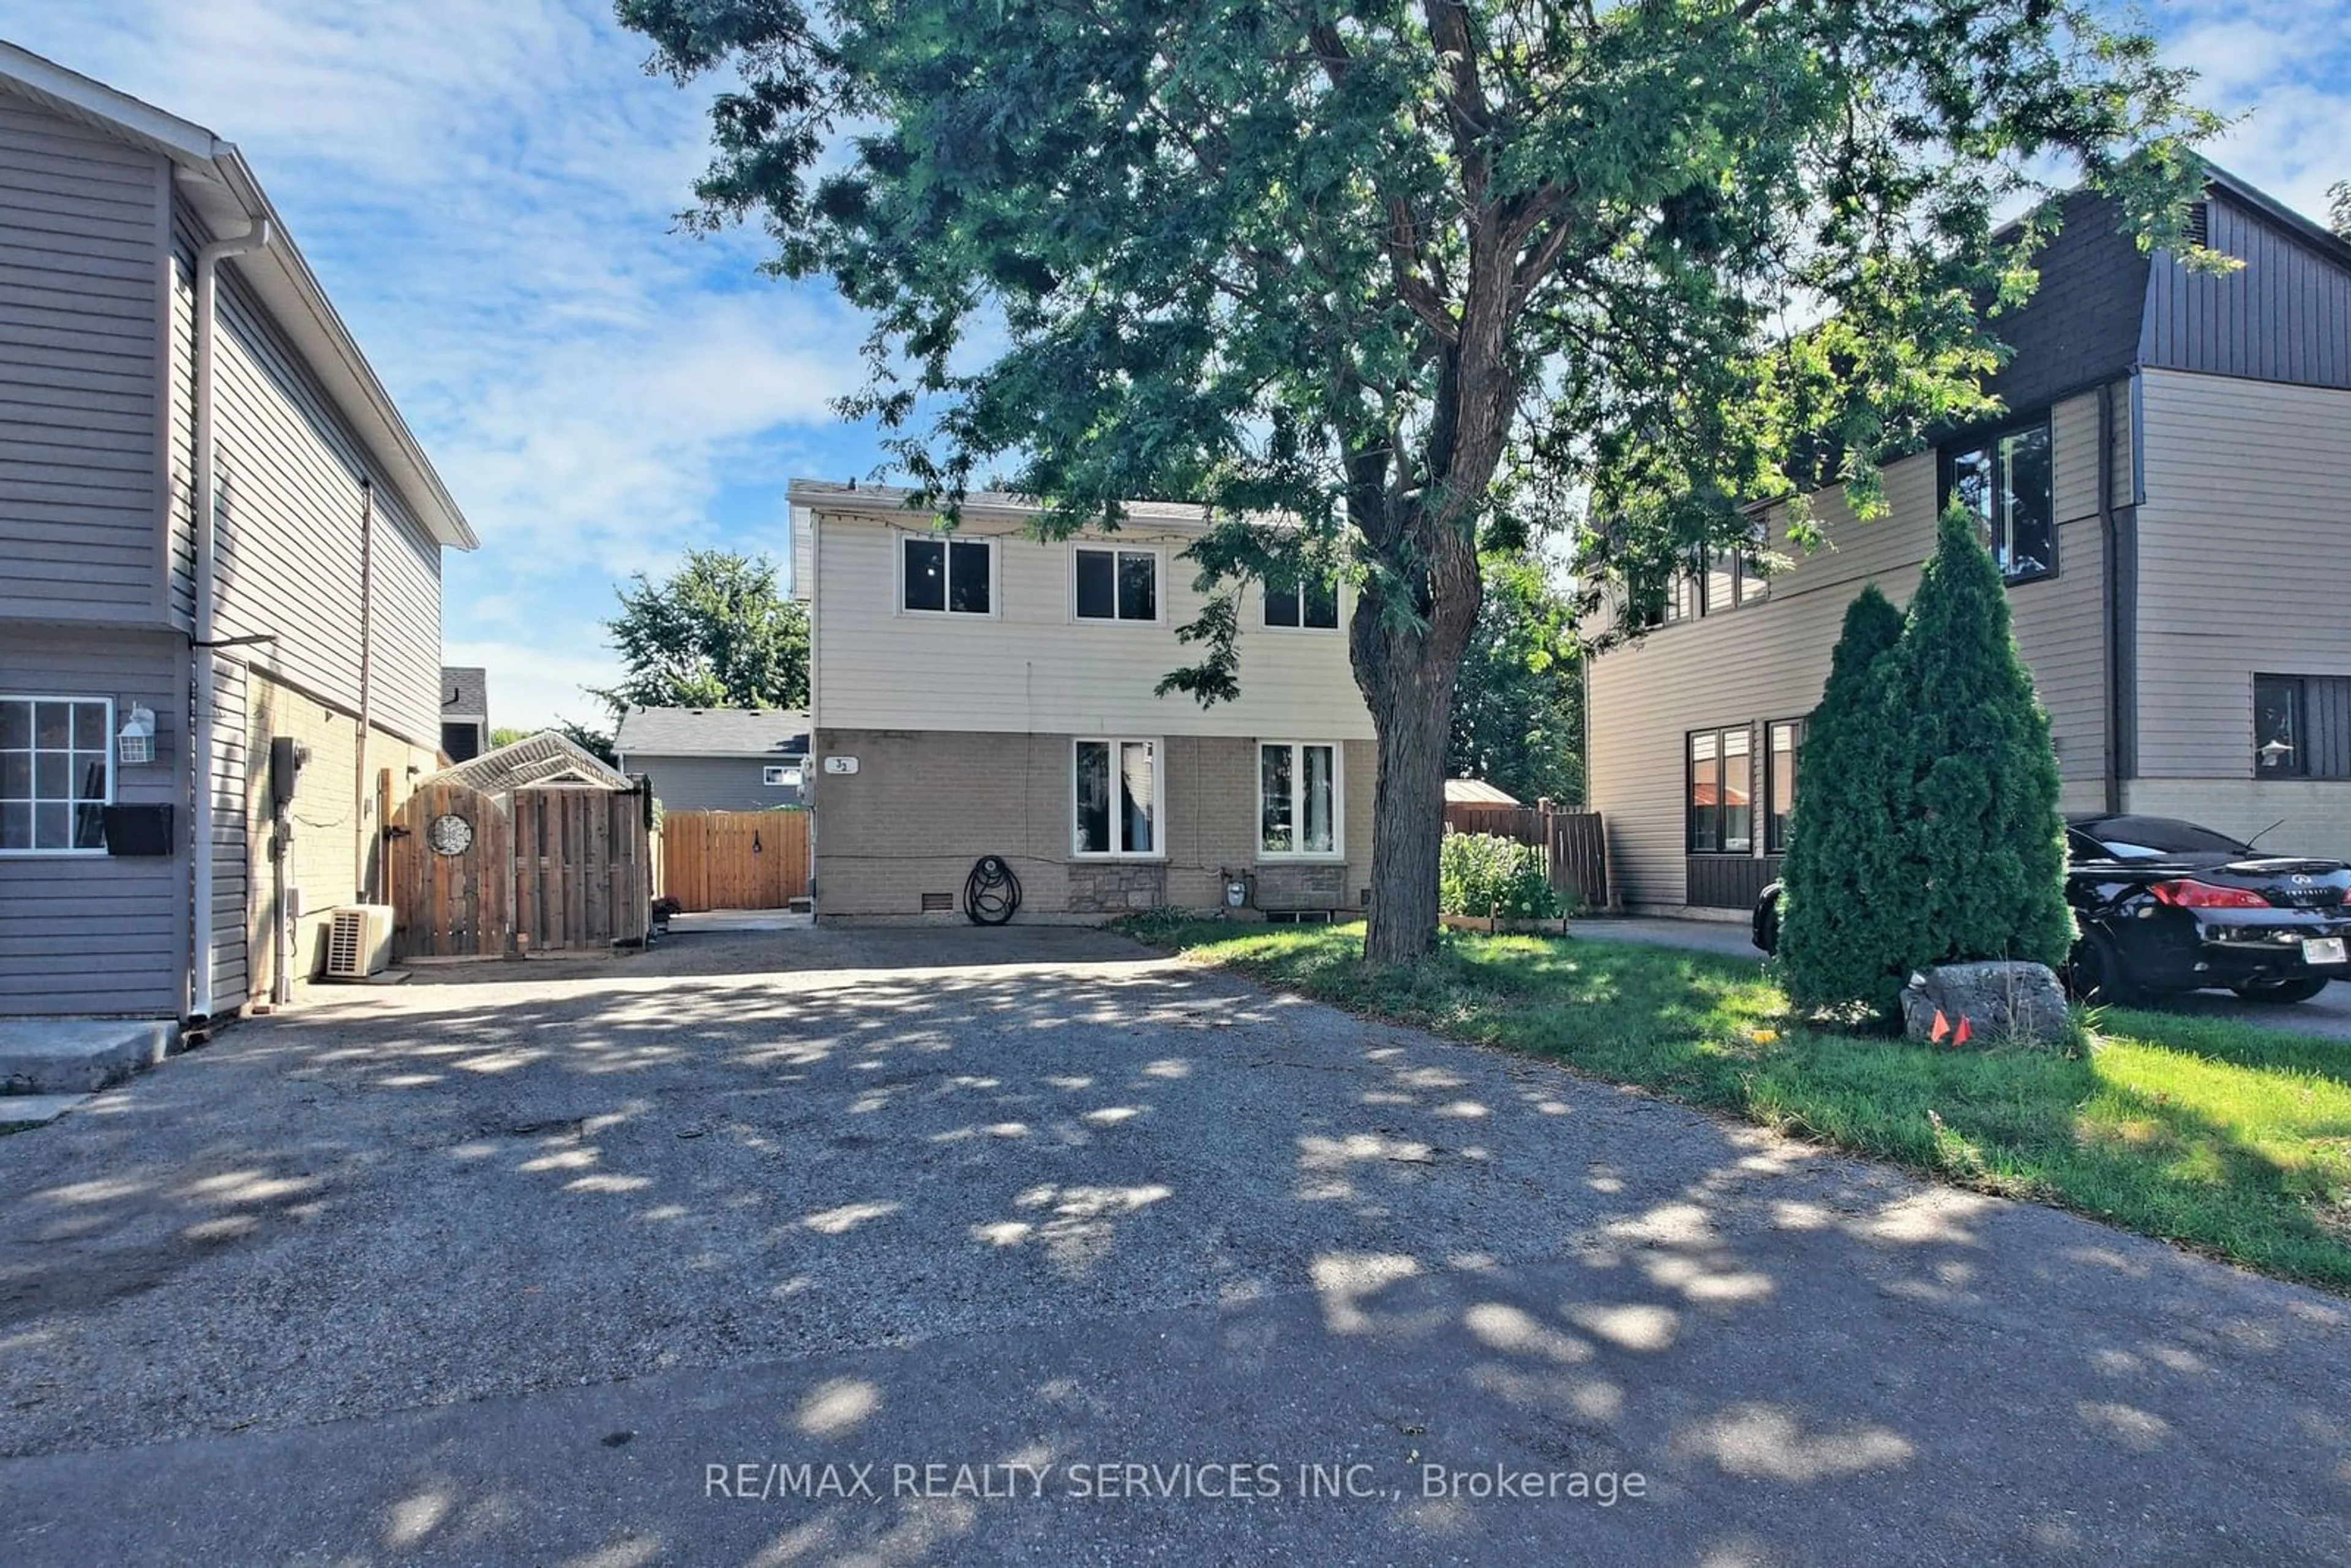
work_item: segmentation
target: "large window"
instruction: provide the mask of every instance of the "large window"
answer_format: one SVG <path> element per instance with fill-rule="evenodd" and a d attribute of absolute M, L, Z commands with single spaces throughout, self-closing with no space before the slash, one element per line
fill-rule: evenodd
<path fill-rule="evenodd" d="M 1074 852 L 1078 855 L 1155 857 L 1161 853 L 1156 829 L 1162 815 L 1156 740 L 1087 737 L 1074 742 Z"/>
<path fill-rule="evenodd" d="M 902 536 L 901 608 L 911 612 L 987 615 L 992 612 L 994 541 L 935 536 Z"/>
<path fill-rule="evenodd" d="M 1771 721 L 1767 727 L 1766 786 L 1768 807 L 1766 846 L 1768 853 L 1780 854 L 1785 852 L 1789 824 L 1792 815 L 1804 730 L 1804 720 Z"/>
<path fill-rule="evenodd" d="M 2254 676 L 2253 774 L 2258 779 L 2351 779 L 2351 677 L 2259 674 Z"/>
<path fill-rule="evenodd" d="M 1957 503 L 1976 518 L 2006 581 L 2014 583 L 2053 575 L 2057 570 L 2050 425 L 2046 416 L 1944 451 L 1942 465 L 1943 505 Z"/>
<path fill-rule="evenodd" d="M 1687 849 L 1692 854 L 1752 853 L 1752 731 L 1744 727 L 1695 731 L 1687 736 Z"/>
<path fill-rule="evenodd" d="M 1336 629 L 1339 624 L 1339 601 L 1335 579 L 1321 574 L 1290 585 L 1268 580 L 1264 594 L 1265 623 L 1268 627 L 1302 629 Z"/>
<path fill-rule="evenodd" d="M 102 807 L 113 799 L 112 753 L 113 706 L 110 700 L 0 695 L 0 852 L 43 853 L 99 852 L 105 848 Z"/>
<path fill-rule="evenodd" d="M 1155 622 L 1158 618 L 1160 553 L 1153 549 L 1115 549 L 1081 546 L 1074 549 L 1075 615 L 1081 621 Z"/>
<path fill-rule="evenodd" d="M 1332 856 L 1341 852 L 1339 752 L 1335 745 L 1311 743 L 1269 743 L 1261 745 L 1259 779 L 1260 853 L 1267 856 Z"/>

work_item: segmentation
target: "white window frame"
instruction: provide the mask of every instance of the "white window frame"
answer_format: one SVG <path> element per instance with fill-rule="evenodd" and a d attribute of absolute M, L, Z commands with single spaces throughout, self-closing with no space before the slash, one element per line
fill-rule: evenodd
<path fill-rule="evenodd" d="M 102 704 L 105 709 L 102 748 L 106 768 L 106 782 L 101 805 L 115 804 L 119 768 L 116 757 L 117 707 L 113 697 L 92 695 L 36 694 L 0 692 L 0 704 L 26 703 Z M 0 849 L 0 858 L 105 857 L 109 852 L 104 845 L 86 847 Z M 31 798 L 37 811 L 40 798 L 37 792 Z M 37 764 L 32 783 L 37 792 Z M 69 797 L 66 803 L 70 810 L 75 803 Z"/>
<path fill-rule="evenodd" d="M 1259 754 L 1251 758 L 1256 808 L 1251 828 L 1256 857 L 1259 861 L 1333 863 L 1346 860 L 1344 747 L 1339 741 L 1316 739 L 1293 740 L 1267 738 L 1257 741 L 1252 748 Z M 1332 754 L 1332 847 L 1330 851 L 1276 851 L 1264 848 L 1264 827 L 1266 808 L 1263 750 L 1280 746 L 1291 751 L 1291 775 L 1294 791 L 1304 779 L 1303 752 L 1310 747 L 1328 747 Z M 1293 840 L 1297 837 L 1297 800 L 1291 801 Z"/>
<path fill-rule="evenodd" d="M 1332 585 L 1336 616 L 1334 626 L 1330 627 L 1310 626 L 1303 623 L 1303 581 L 1290 591 L 1298 598 L 1300 610 L 1300 625 L 1283 626 L 1272 623 L 1266 619 L 1265 601 L 1273 595 L 1270 585 L 1260 582 L 1259 624 L 1255 629 L 1283 635 L 1332 636 L 1344 632 L 1349 619 L 1348 585 L 1337 580 L 1335 574 Z"/>
<path fill-rule="evenodd" d="M 1073 541 L 1069 554 L 1068 585 L 1070 619 L 1072 623 L 1092 626 L 1165 626 L 1168 612 L 1166 557 L 1163 547 L 1126 543 L 1115 540 L 1089 539 Z M 1155 579 L 1153 617 L 1143 619 L 1085 616 L 1079 612 L 1078 563 L 1080 553 L 1086 551 L 1108 552 L 1113 556 L 1113 610 L 1118 580 L 1116 557 L 1121 554 L 1145 554 L 1153 557 Z"/>
<path fill-rule="evenodd" d="M 895 530 L 892 530 L 893 576 L 893 609 L 897 615 L 913 618 L 967 621 L 999 619 L 1002 604 L 1000 541 L 993 536 L 939 531 Z M 909 608 L 906 604 L 905 548 L 909 541 L 938 541 L 951 547 L 954 543 L 974 543 L 985 546 L 988 556 L 989 609 L 983 612 L 956 610 L 948 606 L 936 610 Z M 952 606 L 953 549 L 946 550 L 948 577 L 946 598 L 946 605 Z"/>
<path fill-rule="evenodd" d="M 1071 737 L 1069 800 L 1070 852 L 1073 860 L 1088 862 L 1163 862 L 1167 858 L 1166 779 L 1166 753 L 1164 737 L 1132 735 L 1089 735 Z M 1112 747 L 1112 761 L 1114 772 L 1124 745 L 1144 744 L 1152 747 L 1153 777 L 1152 819 L 1155 844 L 1150 851 L 1130 851 L 1117 846 L 1123 836 L 1123 817 L 1113 810 L 1113 848 L 1107 851 L 1089 851 L 1079 846 L 1077 755 L 1080 746 L 1102 745 Z"/>
<path fill-rule="evenodd" d="M 763 787 L 775 788 L 795 788 L 801 781 L 791 775 L 802 771 L 798 766 L 789 764 L 776 765 L 763 765 Z"/>

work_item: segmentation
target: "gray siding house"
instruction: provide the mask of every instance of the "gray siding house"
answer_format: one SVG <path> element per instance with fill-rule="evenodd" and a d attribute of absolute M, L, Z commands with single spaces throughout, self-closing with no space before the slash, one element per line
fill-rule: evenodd
<path fill-rule="evenodd" d="M 1976 509 L 2008 580 L 2015 634 L 2053 722 L 2068 812 L 2129 811 L 2185 818 L 2283 850 L 2351 856 L 2351 245 L 2218 170 L 2198 215 L 2209 246 L 2245 264 L 2231 276 L 2192 275 L 2168 254 L 2142 255 L 2102 202 L 2077 196 L 2042 262 L 2038 294 L 1998 329 L 2016 353 L 1992 385 L 2008 413 L 1887 467 L 1888 515 L 1864 523 L 1833 493 L 1813 497 L 1832 545 L 1766 580 L 1728 559 L 1694 563 L 1662 625 L 1589 663 L 1588 751 L 1592 800 L 1607 823 L 1613 897 L 1630 906 L 1696 913 L 1745 910 L 1777 872 L 1788 811 L 1801 783 L 1804 718 L 1817 702 L 1845 606 L 1865 580 L 1904 604 L 1934 543 L 1936 517 L 1954 498 Z"/>
<path fill-rule="evenodd" d="M 444 666 L 441 671 L 440 751 L 455 765 L 469 761 L 490 749 L 491 727 L 488 713 L 486 669 L 479 667 Z"/>
<path fill-rule="evenodd" d="M 634 706 L 622 715 L 615 738 L 615 751 L 622 772 L 651 777 L 654 794 L 668 810 L 750 810 L 805 805 L 810 724 L 806 714 L 783 709 L 677 708 Z"/>
<path fill-rule="evenodd" d="M 108 1014 L 198 1019 L 234 1014 L 276 984 L 308 973 L 328 909 L 366 894 L 374 873 L 378 800 L 433 769 L 438 745 L 441 551 L 475 543 L 466 523 L 333 309 L 240 153 L 205 130 L 0 43 L 0 1015 Z M 304 748 L 291 805 L 270 796 L 272 741 Z"/>

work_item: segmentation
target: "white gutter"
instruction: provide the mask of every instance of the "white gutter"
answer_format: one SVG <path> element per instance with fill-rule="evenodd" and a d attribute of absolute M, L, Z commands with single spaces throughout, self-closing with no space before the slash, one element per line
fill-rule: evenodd
<path fill-rule="evenodd" d="M 260 249 L 271 241 L 270 223 L 262 217 L 242 235 L 205 245 L 197 251 L 194 277 L 193 386 L 194 598 L 192 648 L 195 690 L 194 737 L 191 746 L 193 821 L 191 838 L 193 919 L 189 1000 L 191 1021 L 199 1025 L 209 1019 L 214 998 L 214 794 L 211 772 L 214 746 L 216 515 L 217 509 L 214 414 L 217 269 L 222 259 Z"/>

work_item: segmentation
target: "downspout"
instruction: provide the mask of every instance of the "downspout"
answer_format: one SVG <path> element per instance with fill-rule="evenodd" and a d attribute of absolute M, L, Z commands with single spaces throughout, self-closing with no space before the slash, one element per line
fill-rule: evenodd
<path fill-rule="evenodd" d="M 369 744 L 371 728 L 372 482 L 365 476 L 360 479 L 361 503 L 359 716 L 355 754 L 354 804 L 354 894 L 360 903 L 372 903 L 373 880 L 370 852 L 381 829 L 380 822 L 370 830 Z"/>
<path fill-rule="evenodd" d="M 2099 516 L 2103 558 L 2102 652 L 2105 740 L 2103 749 L 2103 811 L 2111 816 L 2123 810 L 2121 782 L 2123 700 L 2118 639 L 2120 632 L 2119 544 L 2115 506 L 2114 452 L 2116 423 L 2113 382 L 2109 381 L 2100 387 L 2098 430 L 2099 477 Z"/>
<path fill-rule="evenodd" d="M 193 640 L 195 709 L 190 765 L 193 778 L 191 1022 L 200 1025 L 209 1020 L 214 996 L 214 797 L 211 770 L 215 740 L 214 648 L 215 642 L 216 514 L 217 508 L 214 417 L 217 272 L 221 260 L 266 246 L 272 237 L 267 219 L 256 219 L 244 235 L 203 245 L 195 257 L 193 337 L 193 452 L 194 582 Z"/>

